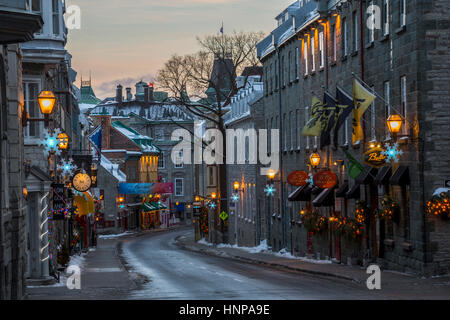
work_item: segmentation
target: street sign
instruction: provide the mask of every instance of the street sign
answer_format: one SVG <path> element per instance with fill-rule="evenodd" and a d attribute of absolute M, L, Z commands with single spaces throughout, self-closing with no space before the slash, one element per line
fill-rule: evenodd
<path fill-rule="evenodd" d="M 219 217 L 224 221 L 228 219 L 228 215 L 224 210 L 220 215 Z"/>
<path fill-rule="evenodd" d="M 450 180 L 446 180 L 445 182 L 445 186 L 446 188 L 450 188 Z"/>

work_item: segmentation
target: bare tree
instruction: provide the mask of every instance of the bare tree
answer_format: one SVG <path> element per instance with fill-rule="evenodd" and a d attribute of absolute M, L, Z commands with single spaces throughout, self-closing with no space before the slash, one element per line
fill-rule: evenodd
<path fill-rule="evenodd" d="M 256 45 L 265 37 L 263 32 L 234 32 L 229 35 L 214 34 L 197 39 L 200 46 L 200 51 L 196 53 L 182 56 L 174 55 L 166 62 L 164 66 L 157 74 L 157 88 L 170 92 L 170 100 L 175 101 L 178 105 L 197 117 L 207 121 L 209 127 L 214 127 L 221 131 L 225 138 L 225 132 L 224 116 L 228 111 L 227 107 L 230 103 L 232 96 L 247 84 L 248 74 L 244 79 L 242 87 L 238 87 L 236 80 L 238 74 L 242 73 L 247 67 L 255 67 L 260 65 L 256 51 Z M 219 184 L 218 189 L 220 204 L 217 212 L 228 211 L 227 205 L 226 152 L 226 139 L 224 139 L 223 163 L 218 165 Z M 224 223 L 220 220 L 222 233 L 225 241 Z M 219 220 L 217 215 L 214 222 L 215 227 Z"/>

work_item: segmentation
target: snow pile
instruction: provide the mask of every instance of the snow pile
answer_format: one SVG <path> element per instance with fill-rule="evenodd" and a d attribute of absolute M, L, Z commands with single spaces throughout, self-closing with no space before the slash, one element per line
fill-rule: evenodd
<path fill-rule="evenodd" d="M 126 231 L 126 232 L 119 234 L 103 235 L 99 235 L 98 238 L 103 239 L 116 239 L 125 236 L 129 235 L 134 234 L 134 232 Z"/>
<path fill-rule="evenodd" d="M 213 246 L 213 244 L 206 241 L 205 238 L 203 238 L 196 243 L 198 243 L 203 245 L 212 246 Z"/>

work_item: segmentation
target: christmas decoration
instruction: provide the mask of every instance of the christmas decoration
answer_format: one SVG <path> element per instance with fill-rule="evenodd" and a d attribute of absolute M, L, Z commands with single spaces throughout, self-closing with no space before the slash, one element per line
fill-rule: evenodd
<path fill-rule="evenodd" d="M 209 202 L 209 206 L 211 209 L 215 209 L 217 207 L 216 203 L 212 202 Z"/>
<path fill-rule="evenodd" d="M 274 196 L 274 195 L 276 191 L 275 187 L 272 185 L 266 185 L 266 189 L 265 187 L 264 191 L 267 197 L 269 197 Z"/>
<path fill-rule="evenodd" d="M 236 203 L 237 202 L 239 201 L 239 195 L 236 193 L 234 193 L 231 197 L 232 202 Z"/>
<path fill-rule="evenodd" d="M 401 155 L 403 155 L 403 151 L 399 149 L 399 144 L 397 143 L 390 145 L 392 144 L 387 143 L 385 146 L 385 152 L 384 150 L 381 154 L 387 158 L 385 159 L 386 163 L 388 163 L 393 162 L 398 163 Z"/>
<path fill-rule="evenodd" d="M 312 232 L 314 234 L 319 234 L 327 230 L 328 226 L 328 219 L 325 217 L 313 212 L 301 210 L 301 215 L 302 223 L 307 230 L 308 232 Z"/>
<path fill-rule="evenodd" d="M 200 214 L 200 219 L 199 217 L 200 223 L 200 228 L 203 235 L 206 236 L 209 234 L 208 219 L 208 211 L 206 208 L 202 208 Z"/>
<path fill-rule="evenodd" d="M 443 220 L 445 220 L 449 219 L 450 213 L 450 191 L 446 192 L 443 192 L 438 195 L 434 195 L 431 200 L 427 202 L 427 209 L 426 209 L 428 214 L 436 216 L 440 216 Z"/>
<path fill-rule="evenodd" d="M 47 158 L 50 154 L 52 154 L 61 155 L 61 150 L 59 149 L 58 142 L 58 135 L 62 132 L 58 129 L 57 129 L 52 133 L 49 131 L 45 132 L 45 138 L 39 142 L 40 146 L 44 146 L 44 153 Z"/>
<path fill-rule="evenodd" d="M 355 215 L 357 223 L 361 224 L 365 224 L 364 223 L 369 212 L 369 210 L 365 202 L 363 201 L 356 201 L 356 208 Z"/>
<path fill-rule="evenodd" d="M 381 202 L 382 206 L 382 208 L 378 210 L 378 215 L 379 219 L 386 220 L 396 220 L 396 217 L 398 217 L 400 208 L 398 204 L 394 201 L 393 200 L 391 196 L 387 195 L 385 195 L 382 200 Z"/>
<path fill-rule="evenodd" d="M 62 171 L 62 175 L 65 177 L 72 176 L 74 173 L 78 168 L 73 162 L 73 159 L 69 159 L 67 162 L 64 158 L 61 162 L 61 164 L 57 166 L 58 170 Z"/>

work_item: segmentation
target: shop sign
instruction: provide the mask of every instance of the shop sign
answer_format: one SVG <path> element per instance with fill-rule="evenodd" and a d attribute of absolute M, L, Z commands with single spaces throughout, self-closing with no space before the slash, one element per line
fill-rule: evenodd
<path fill-rule="evenodd" d="M 64 220 L 64 215 L 63 211 L 66 207 L 66 203 L 64 199 L 65 188 L 65 184 L 54 184 L 52 185 L 53 191 L 53 220 Z"/>
<path fill-rule="evenodd" d="M 338 177 L 337 176 L 334 172 L 325 170 L 327 171 L 321 171 L 315 175 L 314 175 L 313 179 L 314 185 L 323 189 L 327 189 L 332 188 L 337 185 L 338 181 Z"/>
<path fill-rule="evenodd" d="M 290 173 L 288 177 L 288 183 L 292 185 L 293 186 L 302 186 L 306 185 L 308 180 L 309 180 L 309 174 L 305 171 L 295 171 L 291 173 Z"/>
<path fill-rule="evenodd" d="M 386 156 L 387 155 L 383 154 L 385 150 L 383 148 L 379 147 L 374 147 L 376 148 L 372 148 L 365 153 L 364 152 L 363 158 L 363 162 L 368 165 L 372 167 L 379 168 L 383 167 L 387 165 L 386 160 Z"/>

